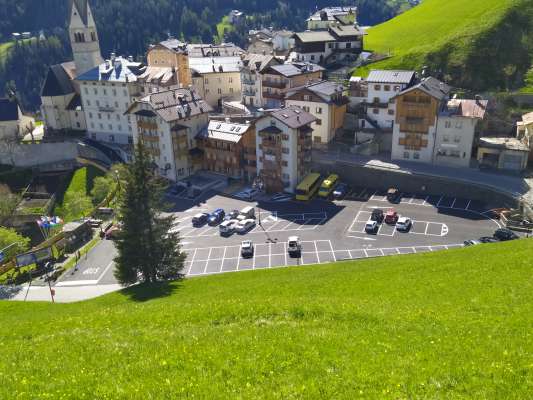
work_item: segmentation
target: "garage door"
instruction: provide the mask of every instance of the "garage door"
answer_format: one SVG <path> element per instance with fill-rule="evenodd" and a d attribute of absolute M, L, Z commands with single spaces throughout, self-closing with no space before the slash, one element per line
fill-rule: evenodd
<path fill-rule="evenodd" d="M 504 155 L 503 162 L 503 167 L 504 169 L 513 170 L 520 170 L 522 166 L 522 157 L 519 155 Z"/>

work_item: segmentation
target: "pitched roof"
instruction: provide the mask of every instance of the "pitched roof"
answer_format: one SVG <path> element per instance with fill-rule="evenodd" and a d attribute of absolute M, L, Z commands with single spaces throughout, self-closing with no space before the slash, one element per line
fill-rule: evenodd
<path fill-rule="evenodd" d="M 533 111 L 522 116 L 522 121 L 527 124 L 533 123 Z"/>
<path fill-rule="evenodd" d="M 300 87 L 292 88 L 287 91 L 287 97 L 295 93 L 303 90 L 307 90 L 315 94 L 327 102 L 331 101 L 331 96 L 336 95 L 334 94 L 342 93 L 344 89 L 343 85 L 331 81 L 323 80 L 321 81 L 315 81 Z"/>
<path fill-rule="evenodd" d="M 325 31 L 311 31 L 299 32 L 294 34 L 299 40 L 305 43 L 320 42 L 332 42 L 337 40 L 332 36 L 329 32 L 324 30 Z"/>
<path fill-rule="evenodd" d="M 426 77 L 421 82 L 402 91 L 397 95 L 399 96 L 417 89 L 422 91 L 427 94 L 439 100 L 444 100 L 449 94 L 451 90 L 451 87 L 435 78 L 431 77 Z"/>
<path fill-rule="evenodd" d="M 182 42 L 176 39 L 171 38 L 165 41 L 160 42 L 159 45 L 164 47 L 170 50 L 180 53 L 186 53 L 187 51 L 187 43 Z"/>
<path fill-rule="evenodd" d="M 487 147 L 492 148 L 504 149 L 520 151 L 529 152 L 529 147 L 518 139 L 513 137 L 480 137 L 479 140 L 479 146 Z"/>
<path fill-rule="evenodd" d="M 341 38 L 346 37 L 361 36 L 365 35 L 365 32 L 357 27 L 353 25 L 336 26 L 334 25 L 329 28 L 330 31 L 335 35 Z"/>
<path fill-rule="evenodd" d="M 243 49 L 237 46 L 232 43 L 223 43 L 219 45 L 207 44 L 187 44 L 187 50 L 189 58 L 210 57 L 230 57 L 239 56 L 244 53 L 245 53 Z"/>
<path fill-rule="evenodd" d="M 308 63 L 288 63 L 290 64 L 275 65 L 270 67 L 271 70 L 286 77 L 290 77 L 308 73 L 311 73 L 324 70 L 324 68 L 316 64 Z"/>
<path fill-rule="evenodd" d="M 250 124 L 243 124 L 230 122 L 214 121 L 210 121 L 207 130 L 200 132 L 199 137 L 207 139 L 212 139 L 225 141 L 234 143 L 238 143 L 241 139 L 243 134 L 247 132 L 250 127 Z"/>
<path fill-rule="evenodd" d="M 447 112 L 450 116 L 457 116 L 470 118 L 483 119 L 487 110 L 488 102 L 487 100 L 479 100 L 457 99 L 453 99 L 448 101 L 445 113 Z"/>
<path fill-rule="evenodd" d="M 17 121 L 19 118 L 18 110 L 19 112 L 18 104 L 14 101 L 7 98 L 0 98 L 0 121 Z"/>
<path fill-rule="evenodd" d="M 267 55 L 257 54 L 250 53 L 243 57 L 242 60 L 244 66 L 249 68 L 252 71 L 262 72 L 266 68 L 272 63 L 279 64 L 280 62 L 278 59 L 271 55 Z"/>
<path fill-rule="evenodd" d="M 116 59 L 107 61 L 76 77 L 76 80 L 83 81 L 97 81 L 120 82 L 133 82 L 137 81 L 137 76 L 141 74 L 146 70 L 142 63 L 130 61 L 128 59 L 121 57 L 117 57 Z"/>
<path fill-rule="evenodd" d="M 338 7 L 326 7 L 320 10 L 318 10 L 309 17 L 308 20 L 322 20 L 322 16 L 325 12 L 325 15 L 329 21 L 335 20 L 335 17 L 342 16 L 357 12 L 357 7 L 351 6 L 342 7 L 336 6 Z"/>
<path fill-rule="evenodd" d="M 86 0 L 70 0 L 70 5 L 69 9 L 72 10 L 72 7 L 75 6 L 82 21 L 87 27 L 88 23 L 88 1 Z"/>
<path fill-rule="evenodd" d="M 409 84 L 415 77 L 415 71 L 397 70 L 371 70 L 366 80 L 366 81 L 374 83 L 381 83 L 404 84 Z"/>
<path fill-rule="evenodd" d="M 239 72 L 242 66 L 242 61 L 240 57 L 236 56 L 230 57 L 205 57 L 189 58 L 189 65 L 190 69 L 200 74 L 216 73 L 231 72 Z"/>
<path fill-rule="evenodd" d="M 52 65 L 48 71 L 41 90 L 41 97 L 46 97 L 63 96 L 76 92 L 72 83 L 72 68 L 73 63 L 64 63 L 62 64 Z"/>
<path fill-rule="evenodd" d="M 278 120 L 290 128 L 297 129 L 307 125 L 317 120 L 317 118 L 296 106 L 289 106 L 282 109 L 271 112 L 270 115 L 274 118 Z"/>
<path fill-rule="evenodd" d="M 212 108 L 192 90 L 181 88 L 179 89 L 173 89 L 161 92 L 151 94 L 143 98 L 140 102 L 150 104 L 153 110 L 162 118 L 167 122 L 175 121 L 210 112 Z"/>

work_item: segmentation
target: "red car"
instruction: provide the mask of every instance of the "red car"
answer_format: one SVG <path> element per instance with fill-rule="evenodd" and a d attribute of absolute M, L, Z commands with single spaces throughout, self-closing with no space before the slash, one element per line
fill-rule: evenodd
<path fill-rule="evenodd" d="M 385 217 L 385 223 L 390 224 L 396 224 L 396 223 L 398 219 L 398 214 L 394 209 L 390 209 L 386 212 Z"/>

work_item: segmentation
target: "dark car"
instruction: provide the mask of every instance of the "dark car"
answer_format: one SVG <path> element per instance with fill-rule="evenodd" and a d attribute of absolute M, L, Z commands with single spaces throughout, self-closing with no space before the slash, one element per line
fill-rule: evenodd
<path fill-rule="evenodd" d="M 382 222 L 384 218 L 384 214 L 383 210 L 379 209 L 374 209 L 372 212 L 370 219 L 370 220 L 375 221 L 379 222 L 377 223 L 382 223 Z"/>
<path fill-rule="evenodd" d="M 395 188 L 390 188 L 389 190 L 388 188 L 387 194 L 386 196 L 388 201 L 392 203 L 399 203 L 401 199 L 401 194 L 399 190 Z"/>
<path fill-rule="evenodd" d="M 204 213 L 198 213 L 200 214 L 196 214 L 192 219 L 192 225 L 196 227 L 198 227 L 202 226 L 207 223 L 209 215 L 210 214 Z"/>
<path fill-rule="evenodd" d="M 514 232 L 506 228 L 501 228 L 497 230 L 496 230 L 493 236 L 496 239 L 500 241 L 505 241 L 514 240 L 520 238 Z"/>
<path fill-rule="evenodd" d="M 216 225 L 223 221 L 225 214 L 224 210 L 219 208 L 214 211 L 209 215 L 208 220 L 208 224 L 212 226 Z"/>
<path fill-rule="evenodd" d="M 225 217 L 225 220 L 229 220 L 238 219 L 236 218 L 240 215 L 240 211 L 238 210 L 233 210 L 229 212 L 228 212 Z"/>
<path fill-rule="evenodd" d="M 339 183 L 334 190 L 332 194 L 334 199 L 341 199 L 345 197 L 349 189 L 347 184 L 343 183 Z"/>
<path fill-rule="evenodd" d="M 479 237 L 479 242 L 484 243 L 494 243 L 499 241 L 493 237 L 481 237 L 480 239 Z"/>

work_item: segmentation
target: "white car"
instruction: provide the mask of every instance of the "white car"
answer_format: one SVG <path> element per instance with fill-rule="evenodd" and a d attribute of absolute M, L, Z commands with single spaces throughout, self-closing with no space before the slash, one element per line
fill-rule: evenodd
<path fill-rule="evenodd" d="M 223 236 L 229 236 L 233 233 L 235 232 L 236 225 L 238 224 L 238 220 L 234 219 L 230 220 L 227 220 L 220 224 L 219 227 L 220 234 Z"/>
<path fill-rule="evenodd" d="M 254 246 L 252 241 L 246 240 L 248 241 L 243 241 L 241 245 L 241 255 L 243 258 L 252 257 L 253 257 L 254 253 Z"/>
<path fill-rule="evenodd" d="M 301 243 L 298 236 L 292 236 L 288 238 L 288 244 L 287 249 L 290 256 L 295 256 L 299 257 L 301 255 L 301 251 L 302 247 L 301 248 Z"/>
<path fill-rule="evenodd" d="M 377 221 L 372 220 L 368 220 L 365 225 L 365 232 L 368 233 L 375 233 L 378 229 L 379 225 Z"/>
<path fill-rule="evenodd" d="M 406 232 L 411 228 L 412 224 L 412 222 L 410 218 L 404 217 L 400 217 L 397 222 L 396 225 L 396 230 Z"/>
<path fill-rule="evenodd" d="M 255 220 L 251 219 L 247 219 L 238 222 L 235 227 L 235 230 L 239 233 L 245 233 L 253 228 L 256 224 Z"/>

